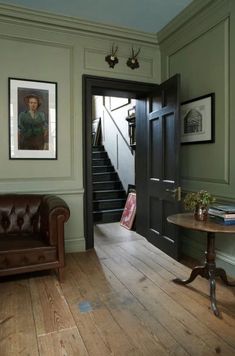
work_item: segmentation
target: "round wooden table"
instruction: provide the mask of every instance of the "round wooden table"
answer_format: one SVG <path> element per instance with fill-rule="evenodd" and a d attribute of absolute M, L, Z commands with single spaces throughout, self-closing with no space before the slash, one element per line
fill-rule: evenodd
<path fill-rule="evenodd" d="M 228 225 L 228 226 L 217 223 L 208 218 L 208 220 L 204 221 L 199 221 L 195 220 L 194 215 L 190 213 L 181 213 L 183 214 L 178 214 L 167 217 L 168 222 L 179 226 L 185 228 L 205 232 L 207 233 L 207 249 L 205 253 L 206 258 L 204 266 L 198 266 L 193 269 L 188 279 L 184 280 L 177 278 L 173 280 L 176 283 L 184 285 L 191 282 L 199 275 L 209 280 L 210 288 L 210 294 L 211 306 L 213 311 L 216 316 L 220 316 L 216 301 L 216 283 L 215 278 L 219 276 L 225 284 L 229 286 L 235 286 L 235 282 L 229 282 L 225 270 L 221 268 L 216 268 L 215 257 L 216 257 L 215 250 L 215 233 L 235 233 L 235 225 Z"/>

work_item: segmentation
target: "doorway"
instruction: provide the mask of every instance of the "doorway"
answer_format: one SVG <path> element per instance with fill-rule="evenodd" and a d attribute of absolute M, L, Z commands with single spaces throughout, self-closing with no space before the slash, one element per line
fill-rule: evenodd
<path fill-rule="evenodd" d="M 83 150 L 83 157 L 84 185 L 85 189 L 84 200 L 84 229 L 86 244 L 86 250 L 94 247 L 93 217 L 92 174 L 92 96 L 97 95 L 124 98 L 136 99 L 153 90 L 156 86 L 148 83 L 143 83 L 99 77 L 85 75 L 83 78 L 83 99 L 84 97 L 83 106 L 83 135 L 84 139 Z"/>
<path fill-rule="evenodd" d="M 92 159 L 93 193 L 93 219 L 95 224 L 99 224 L 116 222 L 120 222 L 126 201 L 126 196 L 130 189 L 134 190 L 135 178 L 135 99 L 113 97 L 107 96 L 92 96 L 92 134 L 93 138 L 92 142 L 93 146 Z"/>
<path fill-rule="evenodd" d="M 94 248 L 93 215 L 92 163 L 92 96 L 96 95 L 137 99 L 136 126 L 136 177 L 137 199 L 136 232 L 144 236 L 152 243 L 175 258 L 178 258 L 178 242 L 177 231 L 173 231 L 166 223 L 166 216 L 178 211 L 179 205 L 175 200 L 175 193 L 179 180 L 178 170 L 173 170 L 176 175 L 175 181 L 172 175 L 171 162 L 178 162 L 179 150 L 179 110 L 178 75 L 161 84 L 153 84 L 106 78 L 84 75 L 83 80 L 83 133 L 84 143 L 83 147 L 84 181 L 85 192 L 84 197 L 84 229 L 87 249 Z M 159 132 L 157 137 L 162 139 L 155 146 L 155 132 Z M 155 148 L 162 149 L 162 154 L 157 158 Z M 159 162 L 161 175 L 156 168 L 156 162 Z M 166 162 L 165 156 L 170 161 Z M 155 162 L 154 170 L 152 163 Z M 164 194 L 161 194 L 161 188 Z"/>

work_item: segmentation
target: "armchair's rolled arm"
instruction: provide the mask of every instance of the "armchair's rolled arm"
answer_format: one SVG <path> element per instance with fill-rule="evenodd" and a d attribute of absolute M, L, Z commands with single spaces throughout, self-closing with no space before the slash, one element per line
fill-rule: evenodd
<path fill-rule="evenodd" d="M 53 195 L 45 195 L 43 198 L 40 210 L 41 220 L 41 229 L 43 234 L 50 245 L 59 245 L 65 243 L 62 241 L 64 238 L 64 223 L 68 220 L 70 215 L 70 211 L 68 206 L 65 201 L 57 196 Z"/>

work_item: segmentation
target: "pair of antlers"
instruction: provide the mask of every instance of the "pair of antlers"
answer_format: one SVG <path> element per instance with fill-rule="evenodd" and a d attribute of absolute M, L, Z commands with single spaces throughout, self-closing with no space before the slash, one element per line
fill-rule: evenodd
<path fill-rule="evenodd" d="M 135 54 L 134 49 L 132 46 L 132 57 L 130 58 L 136 59 L 139 54 L 141 49 L 139 48 L 137 52 Z M 113 44 L 112 46 L 111 55 L 111 56 L 115 57 L 118 50 L 118 46 L 117 45 L 115 49 Z"/>

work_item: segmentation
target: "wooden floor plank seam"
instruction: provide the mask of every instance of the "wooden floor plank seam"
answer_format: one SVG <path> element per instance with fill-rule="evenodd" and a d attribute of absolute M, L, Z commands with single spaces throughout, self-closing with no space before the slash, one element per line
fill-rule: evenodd
<path fill-rule="evenodd" d="M 29 279 L 28 286 L 30 297 L 32 308 L 32 318 L 33 316 L 35 330 L 37 343 L 38 355 L 40 355 L 40 348 L 39 343 L 38 336 L 36 332 L 36 324 L 34 311 L 33 307 L 33 303 L 31 290 L 29 284 L 30 280 Z"/>
<path fill-rule="evenodd" d="M 50 335 L 57 334 L 59 331 L 52 331 L 52 332 L 37 334 L 37 337 L 42 337 Z M 65 331 L 70 331 L 74 329 L 77 329 L 77 326 L 73 326 L 73 327 L 61 329 L 60 331 Z"/>

